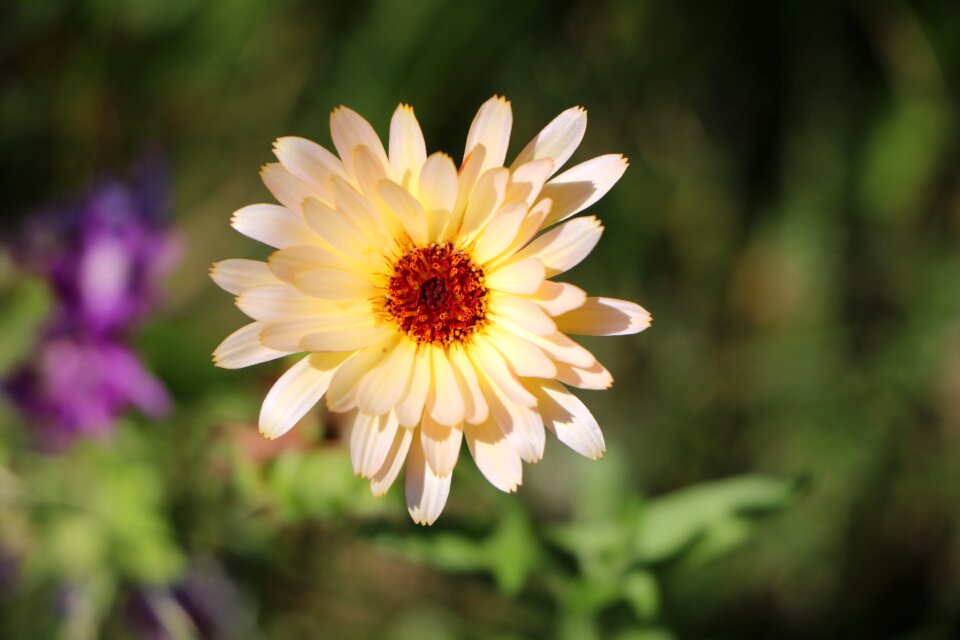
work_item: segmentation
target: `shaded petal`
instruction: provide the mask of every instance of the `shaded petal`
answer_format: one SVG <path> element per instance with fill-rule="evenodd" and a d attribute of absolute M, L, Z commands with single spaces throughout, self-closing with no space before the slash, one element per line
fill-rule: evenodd
<path fill-rule="evenodd" d="M 549 336 L 540 336 L 533 333 L 520 326 L 505 319 L 501 319 L 500 324 L 512 333 L 537 346 L 555 360 L 559 362 L 563 362 L 578 367 L 587 368 L 593 365 L 596 360 L 592 353 L 570 338 L 559 331 Z"/>
<path fill-rule="evenodd" d="M 529 299 L 541 306 L 550 316 L 559 316 L 580 306 L 587 300 L 586 292 L 575 286 L 567 283 L 544 280 L 538 290 L 534 293 L 529 295 Z"/>
<path fill-rule="evenodd" d="M 396 412 L 401 425 L 407 427 L 415 427 L 420 423 L 426 399 L 430 388 L 431 374 L 431 352 L 429 348 L 419 347 L 416 352 L 413 366 L 410 377 L 402 398 L 396 408 Z"/>
<path fill-rule="evenodd" d="M 467 357 L 463 345 L 455 344 L 450 347 L 448 354 L 449 361 L 461 390 L 464 400 L 464 419 L 469 423 L 478 423 L 487 419 L 489 413 L 487 404 L 479 385 L 476 372 L 473 365 Z"/>
<path fill-rule="evenodd" d="M 612 374 L 598 361 L 589 367 L 582 368 L 559 362 L 557 364 L 557 380 L 567 385 L 583 389 L 600 390 L 608 389 L 613 383 Z"/>
<path fill-rule="evenodd" d="M 265 262 L 245 259 L 228 259 L 212 264 L 210 275 L 216 284 L 226 291 L 235 295 L 240 294 L 243 290 L 254 287 L 280 283 Z"/>
<path fill-rule="evenodd" d="M 527 209 L 525 203 L 520 202 L 506 205 L 497 212 L 478 236 L 472 252 L 473 260 L 477 263 L 483 265 L 502 254 L 514 241 L 527 214 Z"/>
<path fill-rule="evenodd" d="M 402 336 L 397 345 L 379 364 L 364 375 L 358 383 L 357 396 L 358 405 L 362 411 L 377 415 L 386 413 L 394 408 L 407 388 L 414 367 L 417 348 L 416 343 Z"/>
<path fill-rule="evenodd" d="M 414 522 L 421 525 L 430 525 L 438 518 L 444 507 L 448 497 L 452 475 L 441 476 L 437 474 L 427 465 L 420 441 L 417 437 L 410 447 L 407 459 L 405 487 L 406 499 L 409 513 Z"/>
<path fill-rule="evenodd" d="M 268 259 L 269 268 L 276 277 L 291 284 L 299 273 L 324 268 L 350 269 L 353 264 L 345 256 L 317 246 L 301 245 L 276 251 Z"/>
<path fill-rule="evenodd" d="M 548 278 L 571 269 L 584 259 L 596 245 L 604 229 L 599 220 L 592 216 L 584 216 L 567 222 L 539 236 L 523 249 L 510 261 L 537 258 L 544 264 Z"/>
<path fill-rule="evenodd" d="M 380 496 L 386 493 L 396 478 L 406 459 L 408 450 L 413 439 L 414 429 L 401 428 L 396 430 L 394 439 L 381 467 L 371 478 L 371 491 L 374 496 Z"/>
<path fill-rule="evenodd" d="M 498 210 L 503 203 L 509 178 L 509 170 L 501 168 L 496 168 L 486 172 L 479 179 L 468 202 L 464 215 L 459 234 L 464 240 L 468 241 L 483 229 Z"/>
<path fill-rule="evenodd" d="M 532 388 L 538 399 L 538 406 L 545 426 L 555 433 L 560 441 L 579 454 L 594 460 L 601 458 L 606 449 L 602 433 L 597 422 L 583 402 L 559 383 L 546 381 L 538 388 Z"/>
<path fill-rule="evenodd" d="M 447 426 L 452 426 L 462 422 L 464 415 L 464 401 L 461 391 L 446 353 L 442 347 L 431 347 L 431 386 L 426 402 L 426 407 L 429 414 L 435 421 Z"/>
<path fill-rule="evenodd" d="M 299 212 L 303 201 L 310 197 L 323 197 L 295 176 L 280 163 L 269 163 L 261 167 L 260 175 L 264 183 L 277 201 L 294 212 Z"/>
<path fill-rule="evenodd" d="M 463 434 L 462 425 L 449 426 L 440 424 L 432 420 L 429 415 L 425 415 L 420 429 L 421 443 L 428 466 L 438 475 L 443 476 L 451 474 L 456 464 L 461 446 Z"/>
<path fill-rule="evenodd" d="M 497 326 L 491 326 L 487 331 L 487 337 L 477 339 L 487 339 L 505 359 L 516 375 L 520 377 L 545 378 L 553 378 L 557 372 L 556 364 L 538 347 Z"/>
<path fill-rule="evenodd" d="M 419 177 L 419 198 L 424 207 L 428 211 L 438 210 L 453 211 L 456 202 L 458 190 L 458 176 L 456 167 L 451 157 L 441 152 L 436 152 L 426 159 Z"/>
<path fill-rule="evenodd" d="M 500 96 L 494 96 L 485 102 L 480 108 L 472 123 L 468 133 L 464 154 L 464 163 L 474 149 L 479 145 L 483 145 L 486 150 L 486 156 L 483 162 L 482 170 L 503 166 L 508 146 L 512 125 L 512 111 L 509 101 Z"/>
<path fill-rule="evenodd" d="M 279 378 L 268 393 L 262 405 L 259 420 L 259 431 L 269 439 L 274 439 L 284 434 L 298 422 L 325 394 L 336 371 L 353 354 L 311 354 L 292 367 Z"/>
<path fill-rule="evenodd" d="M 533 406 L 528 407 L 513 401 L 497 387 L 493 380 L 480 371 L 479 376 L 480 384 L 489 406 L 490 416 L 523 460 L 532 463 L 539 461 L 542 457 L 545 444 L 545 430 L 537 409 Z"/>
<path fill-rule="evenodd" d="M 651 326 L 651 316 L 647 311 L 635 303 L 623 300 L 600 297 L 588 297 L 583 305 L 556 318 L 557 324 L 562 331 L 575 334 L 605 336 L 635 334 Z"/>
<path fill-rule="evenodd" d="M 332 412 L 346 412 L 356 408 L 357 404 L 356 396 L 358 383 L 362 376 L 378 364 L 393 348 L 397 340 L 393 337 L 362 349 L 339 369 L 331 382 L 326 398 L 328 407 Z"/>
<path fill-rule="evenodd" d="M 605 195 L 622 176 L 628 165 L 626 158 L 619 154 L 610 154 L 594 158 L 578 165 L 561 174 L 546 184 L 541 193 L 542 197 L 549 197 L 554 201 L 550 216 L 546 219 L 545 226 L 565 220 L 593 204 Z"/>
<path fill-rule="evenodd" d="M 491 484 L 502 491 L 509 493 L 515 491 L 522 481 L 522 462 L 520 456 L 498 426 L 491 418 L 479 424 L 470 424 L 465 426 L 464 432 L 470 452 L 478 468 Z"/>
<path fill-rule="evenodd" d="M 533 333 L 546 336 L 551 335 L 557 331 L 557 326 L 553 319 L 539 306 L 528 299 L 509 294 L 496 294 L 490 296 L 490 313 L 501 318 L 504 318 L 524 328 Z"/>
<path fill-rule="evenodd" d="M 384 204 L 400 222 L 412 242 L 417 245 L 422 245 L 426 244 L 428 237 L 427 215 L 421 204 L 404 188 L 391 181 L 381 181 L 377 187 L 377 192 Z"/>
<path fill-rule="evenodd" d="M 295 286 L 301 291 L 311 296 L 329 300 L 366 299 L 376 294 L 375 284 L 371 274 L 352 270 L 324 268 L 300 273 L 294 279 Z"/>
<path fill-rule="evenodd" d="M 530 407 L 535 405 L 536 399 L 523 385 L 507 364 L 502 354 L 487 341 L 479 339 L 474 341 L 469 350 L 468 356 L 475 366 L 479 378 L 480 374 L 488 380 L 495 391 L 501 392 L 515 403 Z M 490 401 L 489 395 L 485 393 L 486 400 Z"/>
<path fill-rule="evenodd" d="M 291 352 L 274 350 L 263 345 L 260 340 L 260 333 L 264 325 L 258 321 L 242 327 L 223 340 L 213 353 L 213 359 L 216 366 L 228 369 L 237 369 L 276 359 L 289 354 Z"/>
<path fill-rule="evenodd" d="M 571 156 L 580 144 L 585 134 L 587 123 L 587 111 L 578 105 L 562 112 L 534 137 L 515 159 L 513 166 L 517 167 L 524 163 L 543 158 L 550 158 L 553 162 L 553 171 L 559 170 Z"/>
<path fill-rule="evenodd" d="M 538 291 L 546 276 L 546 270 L 542 262 L 537 258 L 512 261 L 491 270 L 486 276 L 484 282 L 487 288 L 515 294 L 530 294 Z"/>
<path fill-rule="evenodd" d="M 507 202 L 522 201 L 529 207 L 535 202 L 553 168 L 553 162 L 549 159 L 541 159 L 517 167 L 512 173 L 505 200 Z"/>
<path fill-rule="evenodd" d="M 392 412 L 381 415 L 372 415 L 361 412 L 357 413 L 352 425 L 350 435 L 350 452 L 351 462 L 355 473 L 365 478 L 372 478 L 383 466 L 394 443 L 398 427 L 396 416 Z"/>

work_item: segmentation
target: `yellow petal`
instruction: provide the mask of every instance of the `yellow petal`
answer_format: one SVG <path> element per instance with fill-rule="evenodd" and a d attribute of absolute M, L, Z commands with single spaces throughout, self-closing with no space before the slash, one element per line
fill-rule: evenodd
<path fill-rule="evenodd" d="M 457 169 L 451 157 L 441 152 L 432 154 L 426 159 L 419 177 L 419 199 L 427 211 L 438 210 L 453 211 L 456 203 L 458 188 L 458 178 Z"/>
<path fill-rule="evenodd" d="M 538 258 L 529 259 L 509 262 L 492 270 L 485 276 L 485 285 L 489 289 L 518 294 L 530 294 L 536 292 L 544 281 L 546 272 L 544 265 Z"/>
<path fill-rule="evenodd" d="M 431 376 L 431 349 L 421 347 L 416 351 L 415 360 L 410 377 L 402 398 L 396 408 L 397 414 L 401 425 L 405 427 L 415 427 L 420 423 L 426 399 L 430 388 Z"/>
<path fill-rule="evenodd" d="M 541 307 L 528 299 L 509 294 L 496 293 L 490 296 L 490 313 L 495 317 L 504 318 L 522 327 L 535 334 L 548 337 L 557 331 L 557 325 Z"/>
<path fill-rule="evenodd" d="M 339 155 L 342 160 L 349 175 L 356 176 L 353 153 L 356 147 L 363 145 L 367 146 L 373 153 L 376 159 L 385 167 L 390 166 L 385 152 L 382 143 L 373 128 L 364 118 L 354 111 L 346 107 L 339 107 L 331 113 L 330 123 L 332 139 Z"/>
<path fill-rule="evenodd" d="M 389 159 L 393 170 L 393 174 L 400 185 L 409 188 L 415 193 L 419 180 L 420 173 L 426 159 L 426 147 L 422 131 L 412 108 L 408 105 L 401 104 L 396 109 L 390 122 L 389 147 Z"/>
<path fill-rule="evenodd" d="M 332 177 L 338 176 L 344 179 L 348 179 L 343 163 L 334 154 L 315 142 L 299 137 L 282 137 L 274 142 L 274 153 L 285 168 L 324 200 L 329 203 L 332 197 L 330 191 L 329 182 Z"/>
<path fill-rule="evenodd" d="M 307 198 L 312 197 L 323 199 L 323 195 L 315 191 L 291 173 L 281 163 L 268 163 L 261 168 L 261 178 L 268 189 L 278 201 L 284 206 L 295 212 L 299 212 L 303 201 Z"/>
<path fill-rule="evenodd" d="M 301 291 L 311 296 L 331 300 L 366 299 L 376 294 L 375 284 L 371 274 L 354 270 L 323 268 L 297 274 L 294 280 L 295 286 Z"/>
<path fill-rule="evenodd" d="M 542 307 L 550 316 L 558 316 L 581 306 L 587 299 L 586 293 L 581 289 L 568 283 L 545 280 L 537 291 L 528 296 L 530 300 Z"/>
<path fill-rule="evenodd" d="M 442 347 L 431 347 L 431 388 L 427 397 L 426 406 L 429 415 L 440 424 L 451 426 L 462 422 L 464 415 L 464 400 L 447 355 Z"/>

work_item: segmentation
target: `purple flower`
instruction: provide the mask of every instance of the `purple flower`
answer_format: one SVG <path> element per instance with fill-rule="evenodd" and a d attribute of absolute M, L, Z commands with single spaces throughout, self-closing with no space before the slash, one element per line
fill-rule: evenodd
<path fill-rule="evenodd" d="M 47 279 L 54 294 L 54 309 L 31 358 L 8 379 L 6 386 L 18 406 L 40 430 L 46 444 L 60 447 L 80 435 L 103 435 L 124 412 L 133 407 L 155 418 L 167 410 L 171 401 L 162 385 L 146 370 L 128 343 L 128 335 L 156 304 L 163 279 L 179 259 L 180 244 L 165 225 L 164 215 L 168 208 L 163 167 L 155 161 L 144 165 L 136 179 L 128 184 L 113 179 L 100 182 L 80 201 L 42 211 L 31 217 L 17 250 L 23 263 Z"/>

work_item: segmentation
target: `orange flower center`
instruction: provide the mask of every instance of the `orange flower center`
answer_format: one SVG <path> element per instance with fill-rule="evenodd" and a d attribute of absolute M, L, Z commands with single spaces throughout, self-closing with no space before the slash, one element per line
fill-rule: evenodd
<path fill-rule="evenodd" d="M 454 249 L 451 243 L 415 248 L 409 251 L 395 263 L 384 305 L 385 311 L 411 339 L 423 343 L 447 344 L 464 341 L 479 329 L 486 320 L 487 290 L 483 283 L 484 274 L 481 268 L 474 263 L 466 252 Z"/>

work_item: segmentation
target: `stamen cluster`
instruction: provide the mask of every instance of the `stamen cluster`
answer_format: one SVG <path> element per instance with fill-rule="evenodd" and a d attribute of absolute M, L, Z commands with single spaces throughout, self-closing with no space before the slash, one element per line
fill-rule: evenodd
<path fill-rule="evenodd" d="M 466 340 L 486 322 L 487 293 L 482 269 L 474 263 L 466 252 L 455 249 L 451 243 L 436 244 L 415 248 L 406 253 L 395 263 L 384 305 L 385 312 L 392 317 L 409 337 L 418 342 L 444 345 Z"/>

